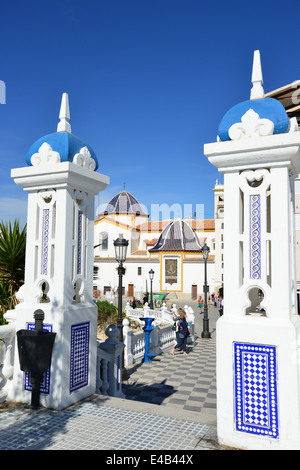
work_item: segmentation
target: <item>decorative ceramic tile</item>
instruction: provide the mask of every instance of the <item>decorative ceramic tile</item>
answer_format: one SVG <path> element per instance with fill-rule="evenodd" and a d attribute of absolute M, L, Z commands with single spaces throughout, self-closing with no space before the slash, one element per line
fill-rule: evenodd
<path fill-rule="evenodd" d="M 81 272 L 82 260 L 82 225 L 83 213 L 82 211 L 78 211 L 78 221 L 77 246 L 77 274 L 80 274 Z"/>
<path fill-rule="evenodd" d="M 250 195 L 250 279 L 261 279 L 261 202 L 260 195 Z"/>
<path fill-rule="evenodd" d="M 89 369 L 89 330 L 90 326 L 89 322 L 73 325 L 71 328 L 71 341 L 70 364 L 70 392 L 72 392 L 87 385 L 88 385 Z"/>
<path fill-rule="evenodd" d="M 50 392 L 50 367 L 43 375 L 43 381 L 42 381 L 40 389 L 40 393 L 45 394 L 49 394 Z M 28 391 L 32 391 L 32 387 L 30 381 L 30 373 L 26 372 L 25 373 L 25 378 L 24 389 Z M 46 331 L 52 332 L 53 328 L 53 326 L 49 324 L 43 324 L 43 330 Z M 35 324 L 33 323 L 28 323 L 27 328 L 29 330 L 34 330 L 35 328 Z"/>
<path fill-rule="evenodd" d="M 279 438 L 278 419 L 277 378 L 276 355 L 276 346 L 241 343 L 234 343 L 234 372 L 235 416 L 236 430 L 270 438 Z"/>
<path fill-rule="evenodd" d="M 41 258 L 41 275 L 47 275 L 48 271 L 48 251 L 49 231 L 49 227 L 50 209 L 44 209 L 43 211 L 42 228 L 42 237 Z"/>

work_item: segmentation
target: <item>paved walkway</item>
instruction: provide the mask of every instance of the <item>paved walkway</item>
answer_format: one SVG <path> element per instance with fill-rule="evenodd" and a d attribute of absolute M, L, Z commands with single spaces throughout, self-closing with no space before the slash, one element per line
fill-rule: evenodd
<path fill-rule="evenodd" d="M 62 411 L 44 409 L 32 410 L 28 406 L 21 405 L 12 410 L 0 409 L 0 450 L 106 450 L 104 459 L 116 458 L 122 455 L 121 451 L 128 451 L 127 456 L 143 455 L 148 462 L 158 450 L 180 455 L 193 455 L 194 464 L 198 454 L 190 451 L 227 449 L 217 444 L 216 427 L 215 342 L 215 325 L 219 311 L 210 305 L 209 310 L 211 339 L 201 339 L 203 316 L 198 313 L 198 309 L 194 309 L 196 317 L 195 323 L 196 339 L 195 344 L 188 347 L 188 357 L 179 352 L 173 357 L 170 351 L 158 356 L 149 364 L 137 364 L 128 369 L 130 379 L 122 386 L 127 399 L 119 399 L 95 395 Z M 136 454 L 135 450 L 149 451 L 151 454 L 140 453 Z M 186 450 L 191 452 L 182 454 Z"/>
<path fill-rule="evenodd" d="M 203 317 L 195 305 L 195 344 L 187 345 L 188 356 L 184 356 L 181 352 L 175 352 L 174 356 L 168 351 L 154 358 L 151 363 L 139 363 L 128 369 L 129 375 L 128 383 L 123 383 L 123 390 L 127 399 L 150 404 L 157 405 L 161 408 L 165 408 L 166 415 L 183 419 L 188 418 L 201 423 L 216 425 L 216 370 L 215 333 L 216 321 L 219 317 L 219 310 L 209 305 L 210 330 L 212 334 L 210 339 L 202 339 L 201 334 L 203 327 Z"/>

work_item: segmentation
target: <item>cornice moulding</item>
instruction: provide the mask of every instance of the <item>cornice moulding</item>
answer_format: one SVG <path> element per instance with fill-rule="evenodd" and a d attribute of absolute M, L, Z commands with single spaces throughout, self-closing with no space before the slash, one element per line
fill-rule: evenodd
<path fill-rule="evenodd" d="M 300 153 L 300 132 L 297 133 L 254 138 L 242 141 L 217 142 L 204 145 L 204 154 L 212 164 L 218 168 L 221 173 L 236 170 L 237 168 L 242 169 L 252 168 L 254 166 L 257 168 L 279 166 L 288 166 L 291 171 L 297 175 L 300 171 L 299 155 Z M 251 141 L 251 147 L 249 144 Z"/>
<path fill-rule="evenodd" d="M 104 190 L 109 183 L 109 177 L 96 172 L 92 172 L 88 169 L 77 165 L 71 162 L 62 162 L 58 164 L 50 164 L 43 166 L 31 167 L 33 166 L 24 167 L 11 170 L 11 176 L 17 185 L 21 186 L 26 191 L 30 192 L 42 189 L 55 188 L 65 188 L 70 187 L 84 191 L 85 191 L 91 194 L 96 194 L 100 191 Z"/>

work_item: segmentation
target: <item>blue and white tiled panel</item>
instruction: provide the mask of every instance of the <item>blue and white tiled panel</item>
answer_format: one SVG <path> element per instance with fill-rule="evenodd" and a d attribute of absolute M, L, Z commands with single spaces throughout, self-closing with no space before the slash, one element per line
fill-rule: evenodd
<path fill-rule="evenodd" d="M 89 358 L 90 336 L 90 322 L 86 322 L 71 326 L 71 340 L 70 363 L 70 393 L 88 385 L 89 377 Z"/>
<path fill-rule="evenodd" d="M 50 366 L 49 368 L 43 375 L 43 380 L 40 387 L 40 393 L 43 394 L 49 394 L 50 390 Z M 30 373 L 26 372 L 25 371 L 24 388 L 24 389 L 28 391 L 32 391 L 32 387 L 30 381 Z M 43 330 L 46 331 L 52 332 L 53 330 L 53 325 L 47 324 L 43 324 Z M 33 323 L 28 323 L 27 325 L 27 329 L 30 330 L 34 330 L 35 328 L 35 324 Z"/>
<path fill-rule="evenodd" d="M 278 411 L 277 358 L 276 360 L 277 351 L 275 346 L 244 343 L 233 343 L 234 347 L 234 388 L 235 422 L 235 429 L 242 432 L 275 439 L 279 438 L 278 415 Z"/>

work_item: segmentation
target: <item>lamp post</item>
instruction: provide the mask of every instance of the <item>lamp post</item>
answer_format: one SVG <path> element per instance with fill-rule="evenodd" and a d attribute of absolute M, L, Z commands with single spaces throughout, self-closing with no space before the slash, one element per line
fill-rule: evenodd
<path fill-rule="evenodd" d="M 128 244 L 128 240 L 124 239 L 122 234 L 118 239 L 113 242 L 115 247 L 115 253 L 116 261 L 119 263 L 118 270 L 119 281 L 118 286 L 118 310 L 117 325 L 119 332 L 119 338 L 118 336 L 119 341 L 123 343 L 123 334 L 122 311 L 122 277 L 125 273 L 125 270 L 123 266 L 124 261 L 125 263 Z M 124 366 L 124 350 L 122 356 L 122 380 L 127 380 L 128 376 L 127 377 L 127 372 Z"/>
<path fill-rule="evenodd" d="M 211 334 L 209 331 L 208 307 L 207 302 L 207 261 L 210 250 L 206 243 L 205 243 L 202 248 L 203 257 L 204 261 L 204 306 L 203 327 L 203 330 L 201 336 L 203 338 L 211 338 Z"/>
<path fill-rule="evenodd" d="M 150 309 L 153 309 L 153 295 L 152 284 L 154 276 L 154 272 L 152 269 L 149 271 L 150 283 L 151 281 L 150 292 Z"/>
<path fill-rule="evenodd" d="M 123 342 L 123 335 L 122 312 L 122 277 L 125 273 L 125 270 L 123 266 L 124 261 L 125 263 L 128 244 L 128 240 L 124 239 L 122 234 L 118 239 L 113 242 L 115 247 L 115 254 L 116 260 L 119 264 L 118 269 L 119 282 L 118 285 L 118 311 L 117 324 L 119 331 L 119 341 Z"/>
<path fill-rule="evenodd" d="M 119 264 L 118 269 L 119 282 L 118 283 L 118 310 L 117 325 L 119 332 L 118 340 L 123 344 L 123 332 L 122 309 L 122 277 L 125 273 L 125 269 L 124 269 L 123 265 L 126 259 L 127 249 L 129 241 L 125 239 L 124 240 L 123 235 L 120 235 L 118 239 L 113 242 L 115 247 L 115 254 L 116 260 Z M 124 366 L 124 350 L 122 353 L 122 380 L 127 380 L 128 376 L 127 377 L 127 372 Z"/>

